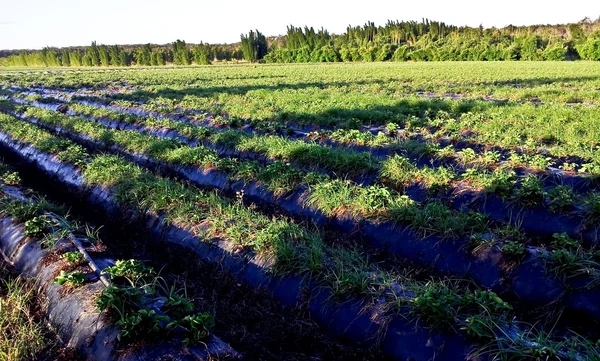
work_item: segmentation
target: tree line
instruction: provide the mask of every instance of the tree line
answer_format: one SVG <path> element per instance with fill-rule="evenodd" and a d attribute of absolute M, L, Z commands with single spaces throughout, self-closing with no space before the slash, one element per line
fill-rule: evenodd
<path fill-rule="evenodd" d="M 600 19 L 593 21 L 587 18 L 577 23 L 562 25 L 509 26 L 502 28 L 460 27 L 426 19 L 419 21 L 389 21 L 381 27 L 369 22 L 361 26 L 348 26 L 345 33 L 339 35 L 331 34 L 324 28 L 300 27 L 288 26 L 285 35 L 267 38 L 256 29 L 241 35 L 240 42 L 233 44 L 188 44 L 181 40 L 162 46 L 147 44 L 124 47 L 117 45 L 99 45 L 94 42 L 88 47 L 69 49 L 44 48 L 38 51 L 23 51 L 0 58 L 0 66 L 160 66 L 169 64 L 180 65 L 208 65 L 215 61 L 245 60 L 251 62 L 289 63 L 304 62 L 443 61 L 464 61 L 477 60 L 496 61 L 519 60 L 600 60 Z"/>
<path fill-rule="evenodd" d="M 202 43 L 193 45 L 181 40 L 177 40 L 170 45 L 155 45 L 149 44 L 126 46 L 97 44 L 93 41 L 90 46 L 79 48 L 67 48 L 59 49 L 47 48 L 37 51 L 22 51 L 17 54 L 10 54 L 0 58 L 0 66 L 43 67 L 55 67 L 64 66 L 68 67 L 119 66 L 161 66 L 169 64 L 180 65 L 189 65 L 193 64 L 206 65 L 210 64 L 214 61 L 244 60 L 244 56 L 239 45 L 233 44 L 213 45 Z"/>
<path fill-rule="evenodd" d="M 406 22 L 390 21 L 381 27 L 369 22 L 362 26 L 348 26 L 345 33 L 340 35 L 331 35 L 324 29 L 288 27 L 286 35 L 281 40 L 272 43 L 264 60 L 268 62 L 292 63 L 296 62 L 407 61 L 468 61 L 473 60 L 486 61 L 521 60 L 600 60 L 600 19 L 595 21 L 585 19 L 578 23 L 563 25 L 523 26 L 519 27 L 511 26 L 503 28 L 459 27 L 425 19 L 420 22 L 410 21 Z"/>

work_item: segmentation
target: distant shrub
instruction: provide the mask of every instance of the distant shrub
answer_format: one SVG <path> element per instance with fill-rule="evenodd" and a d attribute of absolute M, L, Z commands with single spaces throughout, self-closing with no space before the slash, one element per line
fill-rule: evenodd
<path fill-rule="evenodd" d="M 587 40 L 577 47 L 579 54 L 583 59 L 588 60 L 600 60 L 600 30 L 593 33 L 588 36 Z"/>
<path fill-rule="evenodd" d="M 546 47 L 543 52 L 543 56 L 544 60 L 557 61 L 559 61 L 564 60 L 567 53 L 567 49 L 564 45 L 564 44 L 557 42 Z"/>

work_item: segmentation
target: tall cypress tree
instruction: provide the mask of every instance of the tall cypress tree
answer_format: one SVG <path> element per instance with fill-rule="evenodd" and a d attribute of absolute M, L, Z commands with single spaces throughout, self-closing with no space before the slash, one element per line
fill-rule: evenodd
<path fill-rule="evenodd" d="M 156 48 L 152 50 L 151 55 L 151 65 L 154 66 L 160 66 L 165 65 L 165 61 L 164 54 L 163 50 L 159 48 Z"/>
<path fill-rule="evenodd" d="M 134 54 L 135 60 L 137 65 L 145 66 L 149 66 L 152 65 L 152 51 L 151 46 L 150 44 L 146 44 L 140 48 L 136 49 L 135 53 Z"/>
<path fill-rule="evenodd" d="M 62 66 L 69 67 L 71 66 L 70 56 L 67 49 L 66 48 L 61 51 L 61 62 Z"/>
<path fill-rule="evenodd" d="M 110 61 L 108 49 L 106 45 L 100 45 L 98 49 L 99 53 L 100 62 L 102 66 L 106 66 L 106 67 L 110 66 Z"/>
<path fill-rule="evenodd" d="M 100 65 L 100 61 L 98 48 L 95 41 L 93 41 L 90 47 L 87 48 L 86 51 L 85 57 L 87 57 L 90 65 L 86 66 L 96 66 Z M 84 61 L 84 65 L 86 65 L 85 63 Z"/>
<path fill-rule="evenodd" d="M 70 53 L 69 52 L 69 57 L 70 65 L 72 66 L 76 66 L 78 67 L 82 65 L 82 61 L 80 52 L 78 51 L 74 51 Z"/>
<path fill-rule="evenodd" d="M 52 49 L 48 48 L 43 48 L 45 49 L 42 49 L 41 57 L 42 63 L 46 66 L 61 66 L 60 61 L 57 55 Z"/>
<path fill-rule="evenodd" d="M 210 58 L 212 54 L 211 46 L 209 44 L 205 44 L 201 42 L 201 43 L 194 48 L 193 53 L 196 64 L 201 65 L 207 65 L 211 64 Z"/>
<path fill-rule="evenodd" d="M 267 44 L 266 39 L 257 29 L 256 32 L 251 30 L 248 35 L 241 34 L 241 46 L 244 58 L 248 61 L 253 63 L 263 59 L 267 52 Z"/>
<path fill-rule="evenodd" d="M 110 65 L 115 66 L 120 66 L 120 51 L 121 51 L 118 45 L 114 45 L 109 48 L 110 61 Z"/>
<path fill-rule="evenodd" d="M 178 39 L 172 44 L 173 52 L 173 62 L 177 65 L 190 65 L 191 63 L 189 51 L 185 42 Z"/>
<path fill-rule="evenodd" d="M 123 51 L 121 51 L 119 55 L 119 63 L 118 61 L 119 66 L 129 66 L 131 62 L 131 57 L 127 52 Z"/>
<path fill-rule="evenodd" d="M 92 60 L 90 55 L 89 52 L 86 51 L 86 53 L 82 58 L 82 65 L 85 66 L 92 66 Z"/>

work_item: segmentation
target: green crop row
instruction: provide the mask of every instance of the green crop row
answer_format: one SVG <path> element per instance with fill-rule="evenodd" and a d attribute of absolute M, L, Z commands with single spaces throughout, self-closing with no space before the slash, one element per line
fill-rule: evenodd
<path fill-rule="evenodd" d="M 99 311 L 108 310 L 109 315 L 120 329 L 120 339 L 129 343 L 167 336 L 171 331 L 182 331 L 184 345 L 198 343 L 207 338 L 214 323 L 213 317 L 206 313 L 194 313 L 196 308 L 192 300 L 182 296 L 151 268 L 136 260 L 116 261 L 116 265 L 105 269 L 101 273 L 109 274 L 113 284 L 104 289 L 95 301 Z M 63 239 L 71 232 L 85 233 L 90 241 L 97 242 L 97 230 L 86 224 L 85 227 L 76 221 L 68 218 L 68 213 L 63 208 L 47 201 L 29 189 L 20 189 L 36 201 L 30 202 L 0 194 L 0 214 L 6 214 L 23 223 L 26 235 L 39 238 L 41 246 L 54 253 L 59 252 L 60 258 L 67 262 L 55 280 L 60 286 L 80 287 L 87 282 L 85 274 L 81 272 L 81 268 L 86 262 L 80 252 L 57 251 L 54 247 L 57 241 Z M 163 307 L 164 315 L 158 315 L 154 310 L 142 307 L 142 299 L 165 297 L 166 301 Z M 11 169 L 4 164 L 0 162 L 0 169 Z M 6 184 L 6 177 L 1 175 L 0 180 Z M 53 213 L 56 218 L 51 219 L 48 212 Z"/>
<path fill-rule="evenodd" d="M 153 175 L 137 166 L 111 155 L 101 155 L 88 158 L 82 171 L 86 185 L 108 187 L 121 205 L 131 207 L 148 214 L 163 215 L 166 222 L 188 229 L 201 239 L 208 240 L 217 237 L 230 242 L 232 252 L 243 250 L 254 252 L 266 260 L 275 274 L 308 274 L 332 289 L 335 295 L 360 294 L 375 297 L 387 293 L 399 306 L 416 305 L 413 309 L 418 314 L 420 298 L 409 299 L 392 291 L 391 283 L 396 282 L 405 286 L 417 295 L 425 294 L 433 287 L 444 292 L 451 292 L 460 312 L 468 310 L 477 314 L 486 312 L 487 307 L 481 304 L 479 298 L 487 299 L 489 310 L 498 310 L 493 315 L 500 316 L 510 307 L 490 292 L 478 291 L 472 297 L 468 288 L 461 288 L 443 281 L 421 282 L 379 269 L 363 254 L 357 249 L 350 250 L 337 246 L 326 244 L 319 231 L 306 228 L 283 217 L 269 217 L 243 205 L 240 201 L 223 199 L 218 193 L 205 191 Z M 0 130 L 28 143 L 31 134 L 45 133 L 47 138 L 61 139 L 26 123 L 22 123 L 8 116 L 0 115 L 0 120 L 6 119 L 19 124 L 24 131 L 16 134 L 1 121 Z M 454 317 L 446 317 L 445 321 L 454 323 Z"/>
<path fill-rule="evenodd" d="M 598 103 L 600 99 L 596 89 L 600 87 L 599 64 L 592 62 L 466 62 L 440 62 L 436 63 L 408 63 L 336 64 L 232 66 L 221 66 L 171 69 L 152 69 L 102 72 L 92 71 L 64 72 L 60 74 L 16 74 L 4 73 L 2 81 L 6 85 L 65 87 L 79 88 L 133 87 L 155 92 L 157 97 L 165 90 L 172 89 L 180 99 L 186 94 L 178 91 L 183 88 L 196 89 L 196 94 L 203 97 L 230 93 L 243 95 L 254 90 L 270 92 L 287 89 L 300 89 L 312 86 L 317 94 L 324 88 L 339 87 L 350 93 L 367 93 L 385 96 L 399 96 L 420 91 L 430 92 L 441 95 L 448 93 L 477 97 L 486 96 L 516 100 L 527 100 L 535 98 L 545 101 Z M 139 92 L 138 96 L 143 97 L 144 92 Z M 318 102 L 316 97 L 310 102 Z"/>
<path fill-rule="evenodd" d="M 219 158 L 215 152 L 201 147 L 191 147 L 173 140 L 160 138 L 131 131 L 113 130 L 81 118 L 66 116 L 50 111 L 37 108 L 28 108 L 27 113 L 52 124 L 85 134 L 95 139 L 116 144 L 133 153 L 142 153 L 174 165 L 191 165 L 203 168 L 215 168 L 226 171 L 231 180 L 241 179 L 260 182 L 277 195 L 281 195 L 303 184 L 309 186 L 305 193 L 306 205 L 315 208 L 329 216 L 351 216 L 356 219 L 385 220 L 409 225 L 421 234 L 441 233 L 448 236 L 471 235 L 471 246 L 476 253 L 483 247 L 492 247 L 499 242 L 504 253 L 515 261 L 524 256 L 527 239 L 521 232 L 506 225 L 498 225 L 491 229 L 484 214 L 472 212 L 468 213 L 456 212 L 437 201 L 421 204 L 393 190 L 377 186 L 361 186 L 348 181 L 332 180 L 316 173 L 305 173 L 291 167 L 287 164 L 276 162 L 265 167 L 254 161 L 239 162 L 229 158 Z M 527 177 L 515 195 L 521 204 L 542 202 L 545 198 L 550 198 L 550 206 L 559 210 L 569 205 L 575 197 L 566 186 L 552 187 L 546 194 L 537 178 Z M 578 242 L 574 241 L 579 247 L 557 247 L 561 245 L 553 241 L 547 245 L 552 246 L 553 252 L 566 250 L 568 257 L 551 257 L 550 268 L 557 270 L 556 265 L 568 267 L 569 272 L 555 272 L 563 276 L 570 277 L 581 273 L 581 265 L 587 263 L 588 274 L 595 274 L 597 254 L 592 250 L 584 250 Z M 515 176 L 505 171 L 499 171 L 486 181 L 499 193 L 512 191 Z M 394 157 L 393 161 L 402 173 L 407 174 L 410 179 L 419 177 L 415 167 L 401 157 Z M 587 221 L 592 225 L 598 217 L 598 197 L 592 195 L 586 203 L 590 210 Z M 488 235 L 480 238 L 483 233 Z"/>
<path fill-rule="evenodd" d="M 378 169 L 380 182 L 399 190 L 419 183 L 430 191 L 469 187 L 498 195 L 521 206 L 531 206 L 546 205 L 552 212 L 565 211 L 577 203 L 590 204 L 585 209 L 590 212 L 586 216 L 591 225 L 597 217 L 594 206 L 597 197 L 575 194 L 570 187 L 559 185 L 545 190 L 540 179 L 531 175 L 518 182 L 518 178 L 509 165 L 522 165 L 524 155 L 512 154 L 508 161 L 498 167 L 499 153 L 490 150 L 478 156 L 472 149 L 467 148 L 456 153 L 456 158 L 469 167 L 463 172 L 457 173 L 454 169 L 446 167 L 418 167 L 405 157 L 397 155 L 366 169 L 357 166 L 355 172 L 362 173 L 372 169 Z M 77 130 L 102 141 L 114 141 L 131 151 L 144 153 L 160 160 L 188 165 L 216 166 L 247 180 L 255 179 L 267 183 L 268 188 L 279 195 L 290 191 L 303 183 L 312 185 L 317 174 L 308 173 L 309 178 L 304 179 L 304 173 L 287 166 L 279 166 L 281 172 L 275 177 L 268 172 L 264 173 L 256 162 L 216 162 L 215 153 L 202 147 L 189 147 L 177 141 L 144 135 L 134 131 L 116 132 L 97 124 L 79 118 Z M 188 135 L 192 133 L 191 138 L 209 140 L 215 144 L 222 145 L 226 144 L 238 151 L 249 150 L 275 160 L 290 161 L 303 165 L 318 164 L 331 171 L 348 169 L 348 164 L 354 164 L 357 154 L 367 154 L 349 151 L 340 152 L 334 157 L 326 158 L 332 149 L 314 143 L 305 147 L 303 142 L 289 140 L 275 136 L 254 136 L 232 130 L 217 133 L 209 128 L 160 118 L 129 116 L 129 120 L 150 128 L 176 129 L 180 133 Z M 73 118 L 66 118 L 57 113 L 36 108 L 28 108 L 26 115 L 40 118 L 45 121 L 70 128 L 74 126 Z M 72 109 L 84 110 L 85 114 L 100 117 L 108 115 L 116 120 L 118 112 L 86 106 L 76 106 Z M 528 160 L 542 167 L 545 159 L 533 157 Z M 387 192 L 379 184 L 370 188 Z M 335 208 L 354 211 L 346 205 Z M 342 198 L 353 205 L 353 198 Z M 371 207 L 361 202 L 357 203 L 363 207 Z M 323 162 L 323 157 L 331 162 Z"/>
<path fill-rule="evenodd" d="M 420 319 L 430 326 L 447 330 L 460 328 L 472 338 L 504 348 L 499 354 L 508 355 L 531 352 L 547 352 L 548 348 L 557 353 L 566 352 L 573 354 L 583 352 L 591 354 L 593 350 L 591 341 L 577 338 L 583 343 L 568 345 L 555 341 L 548 335 L 534 345 L 529 338 L 534 331 L 522 335 L 517 338 L 504 336 L 502 329 L 510 320 L 512 307 L 492 292 L 477 289 L 456 281 L 434 280 L 422 282 L 396 272 L 382 270 L 357 249 L 352 250 L 328 244 L 318 231 L 307 229 L 282 217 L 267 217 L 237 201 L 231 201 L 221 197 L 217 193 L 205 191 L 153 175 L 134 165 L 114 156 L 102 155 L 87 158 L 82 170 L 86 185 L 108 187 L 122 205 L 134 208 L 145 213 L 164 215 L 165 221 L 188 229 L 202 239 L 208 240 L 218 237 L 232 243 L 232 252 L 252 251 L 269 261 L 271 271 L 277 274 L 306 274 L 332 289 L 336 296 L 356 294 L 372 297 L 386 296 L 388 313 L 400 312 L 408 307 L 410 316 Z M 41 138 L 49 140 L 58 138 L 33 126 L 4 115 L 0 115 L 0 129 L 14 137 L 26 142 Z M 8 121 L 19 124 L 22 130 L 18 132 L 8 126 Z"/>

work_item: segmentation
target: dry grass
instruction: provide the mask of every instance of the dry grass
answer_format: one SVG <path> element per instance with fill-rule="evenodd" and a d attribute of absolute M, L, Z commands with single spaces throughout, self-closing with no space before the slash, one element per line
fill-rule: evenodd
<path fill-rule="evenodd" d="M 46 331 L 42 322 L 35 317 L 32 305 L 35 299 L 35 293 L 31 283 L 24 279 L 11 273 L 6 267 L 5 263 L 0 262 L 0 360 L 5 361 L 31 360 L 37 353 L 43 350 L 47 346 Z"/>

